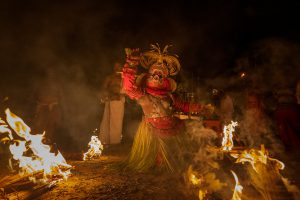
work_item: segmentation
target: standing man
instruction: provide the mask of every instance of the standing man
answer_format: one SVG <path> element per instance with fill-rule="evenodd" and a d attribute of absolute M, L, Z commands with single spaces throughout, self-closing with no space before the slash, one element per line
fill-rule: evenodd
<path fill-rule="evenodd" d="M 121 93 L 122 78 L 121 73 L 122 67 L 120 63 L 117 61 L 114 65 L 114 69 L 113 73 L 107 76 L 103 84 L 102 91 L 100 99 L 101 102 L 105 103 L 104 111 L 102 119 L 100 126 L 100 133 L 99 137 L 101 141 L 104 145 L 115 144 L 120 144 L 122 137 L 122 132 L 123 122 L 124 110 L 125 96 Z"/>

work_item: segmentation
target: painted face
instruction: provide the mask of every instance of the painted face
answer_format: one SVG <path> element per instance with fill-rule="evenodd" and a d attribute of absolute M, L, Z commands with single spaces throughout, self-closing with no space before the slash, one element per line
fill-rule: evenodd
<path fill-rule="evenodd" d="M 167 78 L 168 76 L 168 70 L 163 63 L 157 63 L 153 65 L 152 65 L 149 70 L 149 73 L 147 77 L 147 86 L 152 88 L 165 89 L 169 86 Z"/>

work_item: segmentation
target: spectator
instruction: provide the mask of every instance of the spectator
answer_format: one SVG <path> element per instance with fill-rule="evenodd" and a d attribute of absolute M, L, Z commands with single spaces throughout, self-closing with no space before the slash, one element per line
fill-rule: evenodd
<path fill-rule="evenodd" d="M 124 109 L 125 97 L 121 91 L 122 78 L 121 73 L 122 67 L 120 63 L 116 62 L 113 69 L 113 73 L 107 76 L 103 84 L 102 91 L 100 95 L 100 99 L 105 105 L 104 112 L 100 126 L 100 133 L 99 137 L 103 145 L 117 144 L 121 143 L 123 126 Z"/>
<path fill-rule="evenodd" d="M 288 151 L 299 150 L 300 146 L 300 118 L 299 105 L 297 105 L 295 96 L 291 90 L 287 89 L 282 89 L 277 92 L 277 107 L 275 113 L 275 118 L 278 131 L 280 137 L 285 146 L 285 149 Z"/>

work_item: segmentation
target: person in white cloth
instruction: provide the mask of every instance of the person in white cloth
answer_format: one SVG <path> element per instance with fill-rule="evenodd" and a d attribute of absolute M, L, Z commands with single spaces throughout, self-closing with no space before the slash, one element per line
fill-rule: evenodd
<path fill-rule="evenodd" d="M 116 62 L 114 65 L 114 72 L 107 76 L 103 84 L 102 91 L 100 95 L 100 102 L 105 103 L 103 116 L 101 121 L 99 137 L 103 145 L 117 144 L 121 143 L 124 112 L 125 97 L 122 93 L 122 76 L 121 71 L 122 67 L 120 63 Z"/>

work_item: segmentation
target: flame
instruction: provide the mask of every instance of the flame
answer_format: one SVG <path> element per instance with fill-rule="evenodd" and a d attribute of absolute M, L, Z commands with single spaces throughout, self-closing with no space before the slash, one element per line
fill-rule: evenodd
<path fill-rule="evenodd" d="M 197 176 L 195 171 L 193 170 L 191 164 L 188 168 L 187 172 L 187 176 L 190 183 L 191 181 L 192 185 L 200 187 L 201 186 L 204 180 L 203 181 L 203 177 L 199 178 Z M 204 200 L 205 197 L 207 193 L 207 190 L 203 190 L 200 188 L 198 194 L 199 200 Z"/>
<path fill-rule="evenodd" d="M 13 138 L 11 130 L 9 129 L 7 123 L 6 125 L 5 121 L 3 121 L 0 117 L 0 133 L 8 133 L 8 136 L 11 141 Z"/>
<path fill-rule="evenodd" d="M 196 174 L 197 173 L 193 170 L 192 165 L 189 165 L 187 172 L 187 176 L 190 182 L 194 185 L 199 185 L 204 181 L 200 178 L 197 178 Z"/>
<path fill-rule="evenodd" d="M 43 181 L 49 180 L 49 177 L 55 176 L 59 176 L 65 179 L 71 174 L 70 170 L 72 166 L 66 163 L 66 161 L 60 152 L 56 154 L 50 152 L 50 146 L 43 144 L 42 141 L 44 135 L 32 135 L 30 127 L 25 124 L 23 120 L 14 114 L 8 109 L 5 110 L 6 116 L 6 120 L 9 125 L 14 131 L 22 140 L 18 140 L 14 139 L 11 131 L 5 123 L 5 122 L 1 120 L 0 131 L 2 133 L 8 133 L 11 140 L 13 144 L 9 145 L 9 149 L 13 156 L 13 159 L 19 161 L 20 175 L 31 174 L 37 172 L 43 172 Z M 33 156 L 23 156 L 30 149 Z"/>
<path fill-rule="evenodd" d="M 244 186 L 240 185 L 237 175 L 231 170 L 231 172 L 233 175 L 236 183 L 234 191 L 232 198 L 232 200 L 241 200 L 242 193 L 243 187 Z"/>
<path fill-rule="evenodd" d="M 199 200 L 204 200 L 205 197 L 207 193 L 207 190 L 201 190 L 200 188 L 199 193 Z"/>
<path fill-rule="evenodd" d="M 268 161 L 275 163 L 276 168 L 282 170 L 283 170 L 285 166 L 284 163 L 274 158 L 270 158 L 268 155 L 268 153 L 264 146 L 265 145 L 261 145 L 261 150 L 255 149 L 244 150 L 241 154 L 231 154 L 231 156 L 237 158 L 236 163 L 240 163 L 249 162 L 254 170 L 258 173 L 257 166 L 256 168 L 257 163 L 262 163 L 266 165 L 267 165 Z"/>
<path fill-rule="evenodd" d="M 93 136 L 92 135 L 91 140 L 88 144 L 90 148 L 89 149 L 85 154 L 84 152 L 83 159 L 84 160 L 89 160 L 95 158 L 100 157 L 101 154 L 103 150 L 103 144 L 102 146 L 100 139 L 99 141 L 98 136 Z"/>
<path fill-rule="evenodd" d="M 193 174 L 190 174 L 189 178 L 190 182 L 194 185 L 199 185 L 201 183 L 201 179 L 196 177 L 196 175 L 192 173 Z"/>
<path fill-rule="evenodd" d="M 230 151 L 233 147 L 233 133 L 235 129 L 235 127 L 239 124 L 236 122 L 231 121 L 230 125 L 224 126 L 223 131 L 224 137 L 223 135 L 222 145 L 221 149 L 224 151 Z"/>

